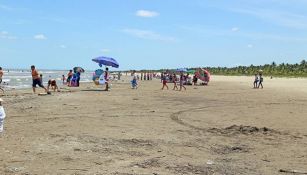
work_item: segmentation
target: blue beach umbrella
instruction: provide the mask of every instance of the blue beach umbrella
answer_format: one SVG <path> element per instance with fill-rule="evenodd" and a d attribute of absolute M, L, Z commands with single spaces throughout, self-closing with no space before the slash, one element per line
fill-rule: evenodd
<path fill-rule="evenodd" d="M 175 70 L 178 72 L 185 72 L 189 71 L 185 68 L 179 68 Z"/>
<path fill-rule="evenodd" d="M 74 72 L 77 72 L 84 73 L 85 71 L 83 68 L 79 67 L 75 67 L 73 68 Z"/>
<path fill-rule="evenodd" d="M 118 62 L 113 58 L 101 56 L 102 57 L 98 57 L 91 60 L 99 64 L 100 67 L 102 67 L 102 65 L 109 66 L 113 67 L 118 68 L 119 66 Z"/>

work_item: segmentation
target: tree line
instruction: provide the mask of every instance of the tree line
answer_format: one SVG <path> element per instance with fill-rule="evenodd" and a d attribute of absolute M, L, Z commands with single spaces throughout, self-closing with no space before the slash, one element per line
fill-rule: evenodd
<path fill-rule="evenodd" d="M 286 63 L 276 64 L 276 62 L 272 62 L 271 64 L 259 65 L 258 66 L 251 64 L 253 65 L 247 66 L 240 66 L 228 68 L 229 67 L 206 67 L 210 72 L 211 74 L 216 75 L 252 75 L 256 74 L 260 70 L 262 70 L 263 74 L 263 75 L 267 76 L 288 77 L 307 77 L 307 64 L 305 60 L 303 60 L 299 63 L 292 64 Z"/>

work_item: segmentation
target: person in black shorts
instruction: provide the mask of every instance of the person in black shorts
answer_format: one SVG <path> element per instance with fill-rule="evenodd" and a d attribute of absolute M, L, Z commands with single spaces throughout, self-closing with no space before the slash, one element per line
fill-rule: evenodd
<path fill-rule="evenodd" d="M 263 89 L 263 83 L 262 85 L 263 79 L 263 78 L 262 74 L 259 74 L 259 80 L 258 89 L 261 85 L 261 89 Z"/>
<path fill-rule="evenodd" d="M 195 74 L 193 77 L 193 84 L 194 86 L 197 85 L 198 78 L 197 78 Z"/>
<path fill-rule="evenodd" d="M 35 89 L 37 85 L 45 90 L 46 93 L 50 92 L 43 86 L 41 77 L 40 76 L 40 75 L 37 70 L 36 70 L 34 65 L 31 66 L 32 82 L 33 91 L 35 94 Z"/>

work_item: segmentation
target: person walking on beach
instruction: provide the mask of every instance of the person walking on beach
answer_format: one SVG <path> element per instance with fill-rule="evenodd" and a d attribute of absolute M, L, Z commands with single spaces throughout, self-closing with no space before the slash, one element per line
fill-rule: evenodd
<path fill-rule="evenodd" d="M 259 80 L 258 74 L 255 74 L 255 79 L 253 84 L 254 86 L 254 88 L 258 88 L 258 84 Z"/>
<path fill-rule="evenodd" d="M 138 87 L 138 79 L 136 75 L 135 71 L 133 71 L 132 75 L 131 86 L 132 84 L 132 89 L 137 89 Z"/>
<path fill-rule="evenodd" d="M 2 69 L 2 67 L 0 67 L 0 85 L 2 82 L 2 80 L 4 73 Z"/>
<path fill-rule="evenodd" d="M 161 80 L 161 84 L 163 82 L 164 74 L 165 73 L 161 73 L 161 78 L 160 76 Z"/>
<path fill-rule="evenodd" d="M 36 86 L 37 85 L 45 90 L 46 93 L 48 93 L 48 90 L 43 86 L 42 81 L 40 75 L 36 69 L 34 65 L 32 65 L 31 68 L 32 79 L 33 83 L 32 84 L 33 91 L 35 94 L 35 90 Z"/>
<path fill-rule="evenodd" d="M 183 73 L 181 73 L 180 78 L 179 82 L 180 80 L 180 87 L 179 91 L 183 90 L 182 89 L 183 87 L 185 91 L 186 89 L 186 87 L 184 85 L 185 77 Z"/>
<path fill-rule="evenodd" d="M 2 105 L 3 100 L 0 98 L 0 133 L 4 132 L 3 131 L 4 123 L 4 119 L 6 116 L 5 111 Z"/>
<path fill-rule="evenodd" d="M 77 86 L 78 88 L 80 85 L 81 74 L 78 70 L 76 73 L 77 80 L 76 78 Z"/>
<path fill-rule="evenodd" d="M 162 85 L 162 89 L 163 91 L 165 86 L 166 87 L 168 91 L 168 89 L 169 89 L 167 85 L 167 79 L 166 75 L 161 76 L 164 77 L 162 79 L 163 87 Z"/>
<path fill-rule="evenodd" d="M 175 73 L 174 73 L 172 78 L 173 86 L 174 84 L 173 90 L 178 90 L 177 83 L 177 77 Z"/>
<path fill-rule="evenodd" d="M 71 83 L 70 83 L 73 76 L 73 74 L 72 70 L 69 70 L 69 72 L 67 76 L 67 85 L 70 86 L 71 86 Z"/>
<path fill-rule="evenodd" d="M 0 84 L 1 86 L 2 80 L 4 73 L 2 69 L 2 67 L 0 67 Z M 0 89 L 4 94 L 4 90 L 0 87 Z"/>
<path fill-rule="evenodd" d="M 262 74 L 259 74 L 259 80 L 258 89 L 261 85 L 261 89 L 263 89 L 263 83 L 262 85 L 263 79 L 263 78 Z"/>
<path fill-rule="evenodd" d="M 63 85 L 67 84 L 65 82 L 66 78 L 65 75 L 62 75 L 62 81 Z"/>
<path fill-rule="evenodd" d="M 194 75 L 193 78 L 193 85 L 196 86 L 197 84 L 198 79 L 196 75 Z"/>
<path fill-rule="evenodd" d="M 108 67 L 106 67 L 106 69 L 104 73 L 104 78 L 106 82 L 105 84 L 106 84 L 105 92 L 106 91 L 110 90 L 109 89 L 109 74 Z"/>

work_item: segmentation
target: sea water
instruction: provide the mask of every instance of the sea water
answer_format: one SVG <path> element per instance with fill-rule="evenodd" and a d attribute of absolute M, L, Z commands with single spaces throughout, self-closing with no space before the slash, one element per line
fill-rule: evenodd
<path fill-rule="evenodd" d="M 3 79 L 2 86 L 7 89 L 15 89 L 28 88 L 32 87 L 32 80 L 31 71 L 29 70 L 16 70 L 12 69 L 10 70 L 4 70 L 4 74 Z M 43 84 L 46 85 L 48 84 L 48 80 L 50 79 L 54 79 L 56 80 L 58 85 L 62 85 L 62 75 L 65 75 L 65 78 L 67 78 L 68 71 L 60 70 L 38 70 L 39 74 L 40 74 L 44 75 L 42 76 Z M 90 82 L 92 81 L 93 71 L 86 71 L 83 73 L 81 73 L 81 76 L 80 83 L 85 82 Z"/>

